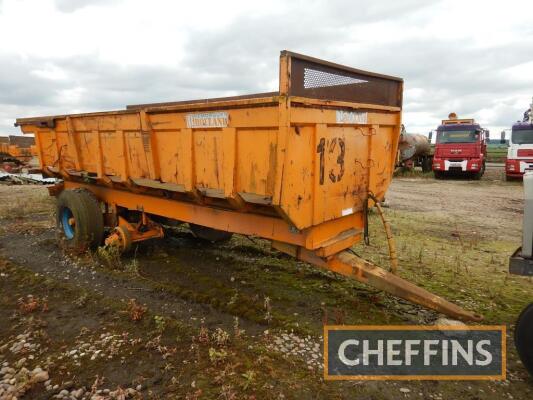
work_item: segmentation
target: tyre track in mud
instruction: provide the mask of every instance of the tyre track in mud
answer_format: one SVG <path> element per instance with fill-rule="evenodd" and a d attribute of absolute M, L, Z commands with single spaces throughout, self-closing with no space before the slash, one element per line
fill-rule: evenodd
<path fill-rule="evenodd" d="M 151 282 L 132 276 L 124 276 L 105 269 L 82 264 L 63 254 L 61 250 L 56 244 L 55 229 L 49 229 L 34 235 L 28 235 L 20 233 L 8 232 L 0 236 L 0 257 L 10 261 L 33 272 L 56 281 L 68 284 L 80 290 L 80 296 L 83 291 L 98 293 L 106 298 L 118 301 L 124 301 L 125 308 L 128 299 L 135 298 L 137 302 L 145 304 L 152 312 L 181 321 L 193 327 L 198 328 L 203 325 L 209 328 L 223 327 L 231 330 L 235 321 L 235 315 L 218 310 L 208 304 L 204 304 L 186 300 L 175 294 L 166 291 L 160 287 L 153 287 L 161 282 Z M 250 334 L 254 334 L 264 331 L 265 326 L 239 317 L 240 327 Z"/>

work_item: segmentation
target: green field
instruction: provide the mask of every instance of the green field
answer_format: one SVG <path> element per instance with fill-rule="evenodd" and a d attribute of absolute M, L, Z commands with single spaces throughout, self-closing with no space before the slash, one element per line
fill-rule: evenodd
<path fill-rule="evenodd" d="M 505 162 L 505 161 L 507 154 L 507 150 L 508 148 L 506 144 L 498 144 L 492 145 L 492 144 L 487 146 L 488 157 L 487 158 L 488 162 L 493 162 L 500 163 Z"/>

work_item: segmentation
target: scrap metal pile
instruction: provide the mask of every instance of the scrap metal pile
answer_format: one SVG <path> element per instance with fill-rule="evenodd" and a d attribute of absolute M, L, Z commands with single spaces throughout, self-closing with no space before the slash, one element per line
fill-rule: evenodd
<path fill-rule="evenodd" d="M 35 137 L 19 136 L 12 135 L 10 136 L 0 136 L 0 184 L 9 185 L 32 184 L 52 184 L 57 181 L 53 178 L 45 178 L 41 175 L 35 149 Z"/>
<path fill-rule="evenodd" d="M 35 165 L 35 141 L 34 137 L 30 137 L 10 135 L 11 136 L 0 136 L 0 170 L 10 173 L 22 172 L 24 170 L 31 170 Z"/>
<path fill-rule="evenodd" d="M 37 184 L 53 184 L 57 182 L 56 178 L 43 178 L 41 174 L 18 173 L 16 174 L 8 173 L 0 171 L 0 184 L 7 185 Z"/>

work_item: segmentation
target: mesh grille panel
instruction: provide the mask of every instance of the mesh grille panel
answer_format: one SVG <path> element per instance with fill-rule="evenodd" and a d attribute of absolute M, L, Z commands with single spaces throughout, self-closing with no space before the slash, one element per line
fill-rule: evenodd
<path fill-rule="evenodd" d="M 319 99 L 343 101 L 401 107 L 402 99 L 401 93 L 402 85 L 400 81 L 370 74 L 350 70 L 326 64 L 322 64 L 293 56 L 291 60 L 290 95 Z"/>
<path fill-rule="evenodd" d="M 304 68 L 304 88 L 307 89 L 311 88 L 328 87 L 334 86 L 354 84 L 361 83 L 367 83 L 368 81 L 364 80 L 336 74 L 326 72 L 308 68 Z"/>

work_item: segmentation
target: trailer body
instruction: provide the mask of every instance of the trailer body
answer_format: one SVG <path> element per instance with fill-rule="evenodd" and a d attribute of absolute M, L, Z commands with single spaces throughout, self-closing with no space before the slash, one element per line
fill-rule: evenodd
<path fill-rule="evenodd" d="M 67 188 L 89 181 L 93 188 L 109 194 L 111 203 L 130 208 L 137 205 L 133 200 L 139 191 L 152 197 L 144 206 L 146 212 L 222 230 L 264 237 L 301 246 L 311 250 L 335 246 L 336 251 L 351 246 L 359 239 L 363 226 L 362 211 L 369 191 L 381 199 L 391 180 L 398 141 L 401 113 L 402 80 L 336 66 L 286 52 L 281 55 L 280 92 L 222 99 L 133 106 L 121 111 L 17 120 L 24 133 L 35 133 L 42 173 L 63 178 Z"/>
<path fill-rule="evenodd" d="M 80 230 L 94 238 L 93 245 L 102 241 L 103 224 L 100 214 L 104 207 L 104 224 L 115 229 L 105 242 L 118 242 L 125 249 L 133 242 L 161 236 L 163 232 L 157 222 L 161 217 L 189 223 L 194 232 L 205 233 L 205 229 L 256 236 L 271 240 L 274 247 L 297 258 L 370 284 L 404 298 L 461 318 L 474 319 L 478 317 L 346 251 L 362 238 L 368 205 L 383 198 L 392 178 L 400 133 L 403 81 L 398 78 L 358 70 L 283 50 L 280 57 L 279 92 L 234 97 L 167 103 L 132 105 L 121 111 L 16 119 L 24 133 L 33 133 L 43 173 L 63 179 L 64 183 L 52 190 L 58 197 L 58 226 L 63 227 L 65 237 L 75 239 Z M 83 204 L 84 211 L 77 214 L 69 209 L 69 204 Z M 89 228 L 82 226 L 88 214 L 93 215 Z M 132 223 L 132 214 L 140 217 Z"/>

